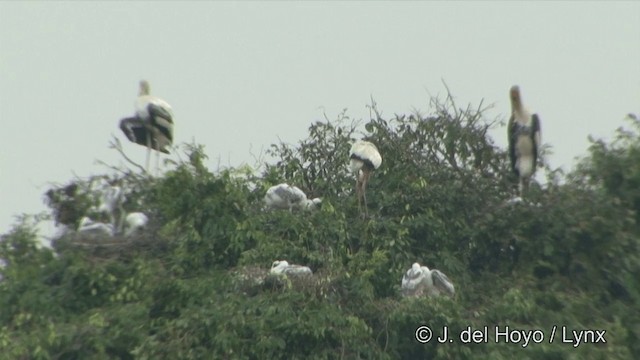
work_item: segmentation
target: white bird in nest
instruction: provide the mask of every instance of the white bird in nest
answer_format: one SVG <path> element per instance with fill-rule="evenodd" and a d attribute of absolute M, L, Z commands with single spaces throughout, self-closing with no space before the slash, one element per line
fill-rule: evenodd
<path fill-rule="evenodd" d="M 79 234 L 80 233 L 87 234 L 93 236 L 108 236 L 110 237 L 114 235 L 114 228 L 112 224 L 107 224 L 100 222 L 96 222 L 85 216 L 81 220 L 77 230 Z"/>
<path fill-rule="evenodd" d="M 289 209 L 289 211 L 293 211 L 293 209 L 301 209 L 310 210 L 318 208 L 322 202 L 320 198 L 308 199 L 305 193 L 297 187 L 283 183 L 271 187 L 267 191 L 264 200 L 268 209 Z"/>
<path fill-rule="evenodd" d="M 134 212 L 128 214 L 125 219 L 124 230 L 124 235 L 129 236 L 142 230 L 145 228 L 148 222 L 148 217 L 144 213 L 140 212 Z"/>
<path fill-rule="evenodd" d="M 523 203 L 523 201 L 522 197 L 518 196 L 512 198 L 508 200 L 507 200 L 506 204 L 509 205 L 514 205 L 518 204 Z"/>
<path fill-rule="evenodd" d="M 531 178 L 535 173 L 537 167 L 538 155 L 541 143 L 541 131 L 540 120 L 537 114 L 531 113 L 523 106 L 519 87 L 514 85 L 510 90 L 510 97 L 512 112 L 509 122 L 508 127 L 509 157 L 510 156 L 511 169 L 518 178 L 518 187 L 519 195 L 523 196 L 524 191 L 528 189 L 529 183 Z"/>
<path fill-rule="evenodd" d="M 362 211 L 362 203 L 364 203 L 364 216 L 368 216 L 366 193 L 366 186 L 371 175 L 374 170 L 379 168 L 382 162 L 382 158 L 376 146 L 371 142 L 359 140 L 353 144 L 350 151 L 350 168 L 352 172 L 356 173 L 356 191 L 360 210 Z"/>
<path fill-rule="evenodd" d="M 98 208 L 98 212 L 107 213 L 109 216 L 113 225 L 117 227 L 121 222 L 122 217 L 124 217 L 124 212 L 123 205 L 125 201 L 124 191 L 121 187 L 117 186 L 113 186 L 109 185 L 106 189 L 103 189 L 103 193 L 101 198 L 101 202 Z M 121 215 L 119 219 L 117 215 Z"/>
<path fill-rule="evenodd" d="M 150 84 L 145 80 L 140 80 L 140 84 L 139 96 L 135 103 L 135 116 L 120 120 L 120 128 L 131 142 L 147 147 L 146 169 L 147 173 L 149 169 L 149 161 L 150 153 L 152 149 L 157 151 L 156 172 L 159 167 L 159 160 L 160 152 L 169 154 L 168 148 L 172 145 L 173 139 L 173 111 L 170 105 L 165 101 L 157 97 L 150 95 Z"/>
<path fill-rule="evenodd" d="M 454 286 L 447 276 L 443 273 L 436 269 L 430 270 L 427 266 L 422 266 L 416 262 L 412 266 L 405 274 L 402 279 L 402 294 L 405 296 L 412 296 L 417 297 L 425 295 L 430 296 L 439 296 L 442 292 L 450 296 L 454 296 L 455 292 Z"/>
<path fill-rule="evenodd" d="M 124 191 L 121 187 L 109 185 L 103 192 L 102 199 L 98 210 L 109 215 L 111 222 L 110 226 L 114 229 L 113 234 L 120 234 L 124 232 L 124 236 L 129 236 L 145 228 L 148 222 L 148 218 L 143 212 L 134 212 L 127 214 L 123 206 L 126 199 L 125 196 Z"/>
<path fill-rule="evenodd" d="M 308 275 L 312 275 L 313 273 L 309 267 L 300 265 L 291 265 L 285 260 L 277 260 L 272 263 L 271 271 L 270 269 L 270 274 L 274 274 L 277 275 L 281 274 L 297 276 Z"/>

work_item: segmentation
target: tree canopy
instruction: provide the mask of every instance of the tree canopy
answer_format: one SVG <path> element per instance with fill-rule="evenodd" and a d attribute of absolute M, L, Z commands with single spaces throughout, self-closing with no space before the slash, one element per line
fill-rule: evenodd
<path fill-rule="evenodd" d="M 592 139 L 588 153 L 568 175 L 549 168 L 546 186 L 533 185 L 523 203 L 507 204 L 515 190 L 504 149 L 497 147 L 486 133 L 494 125 L 483 117 L 484 108 L 459 108 L 450 97 L 443 101 L 433 98 L 428 116 L 417 113 L 384 118 L 372 105 L 372 118 L 361 127 L 342 113 L 337 120 L 316 122 L 309 127 L 309 136 L 295 144 L 274 143 L 267 153 L 276 161 L 262 163 L 258 171 L 245 167 L 210 171 L 202 146 L 186 146 L 186 159 L 177 163 L 161 177 L 153 178 L 130 171 L 106 174 L 129 189 L 125 209 L 145 212 L 152 221 L 146 232 L 129 238 L 89 239 L 71 230 L 53 241 L 51 248 L 41 246 L 34 225 L 20 222 L 0 240 L 0 257 L 5 263 L 0 272 L 0 358 L 13 359 L 414 359 L 423 358 L 446 359 L 563 359 L 568 358 L 631 359 L 640 357 L 640 127 L 636 120 L 629 129 L 619 129 L 612 143 Z M 46 194 L 53 220 L 74 230 L 98 200 L 91 187 L 97 176 L 54 187 Z M 347 168 L 350 144 L 361 138 L 375 143 L 383 157 L 382 167 L 374 172 L 368 186 L 369 218 L 361 218 L 354 192 L 355 177 Z M 445 272 L 456 286 L 456 297 L 404 298 L 399 294 L 402 275 L 414 261 Z M 308 212 L 264 211 L 263 198 L 268 187 L 283 182 L 298 186 L 310 196 L 323 198 L 321 209 Z M 281 259 L 311 267 L 315 274 L 310 278 L 264 279 L 272 262 Z M 544 341 L 533 341 L 496 339 L 495 328 L 542 332 Z M 571 330 L 603 330 L 606 342 L 574 344 L 562 341 L 577 338 Z M 488 328 L 488 343 L 463 344 L 459 335 L 470 327 L 473 331 Z M 415 340 L 416 329 L 424 324 L 432 329 L 435 337 L 425 345 Z M 446 326 L 453 342 L 439 343 L 435 340 Z M 555 325 L 558 333 L 549 341 Z"/>

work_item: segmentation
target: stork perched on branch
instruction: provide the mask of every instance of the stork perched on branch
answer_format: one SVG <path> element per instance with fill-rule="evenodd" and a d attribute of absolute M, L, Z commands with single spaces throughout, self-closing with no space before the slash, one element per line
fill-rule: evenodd
<path fill-rule="evenodd" d="M 291 213 L 294 208 L 299 209 L 311 210 L 317 208 L 322 202 L 320 198 L 308 199 L 305 193 L 297 187 L 282 183 L 269 188 L 264 199 L 268 209 L 288 209 Z"/>
<path fill-rule="evenodd" d="M 518 86 L 512 86 L 510 90 L 510 97 L 512 112 L 508 126 L 509 152 L 512 172 L 518 177 L 518 188 L 519 194 L 522 198 L 524 191 L 528 189 L 529 183 L 536 170 L 539 150 L 541 143 L 541 133 L 540 120 L 537 114 L 532 114 L 523 106 L 521 98 L 520 90 Z"/>
<path fill-rule="evenodd" d="M 402 281 L 402 294 L 405 296 L 413 296 L 417 297 L 425 295 L 430 296 L 439 296 L 442 292 L 453 297 L 455 294 L 455 288 L 447 276 L 443 273 L 436 269 L 430 270 L 427 266 L 422 266 L 416 262 L 412 266 L 404 275 Z"/>
<path fill-rule="evenodd" d="M 371 142 L 359 140 L 353 144 L 350 151 L 350 168 L 352 172 L 356 173 L 356 191 L 360 210 L 362 211 L 362 202 L 364 202 L 364 216 L 368 216 L 367 202 L 366 197 L 366 185 L 373 171 L 379 168 L 382 162 L 382 158 L 376 146 Z"/>
<path fill-rule="evenodd" d="M 135 103 L 135 114 L 133 117 L 125 118 L 120 121 L 120 127 L 130 141 L 143 146 L 147 147 L 146 170 L 148 173 L 150 153 L 152 149 L 157 151 L 156 172 L 158 169 L 160 152 L 169 154 L 168 147 L 172 146 L 173 138 L 173 112 L 171 106 L 165 101 L 157 97 L 150 95 L 150 84 L 145 80 L 141 80 L 140 83 L 139 95 Z"/>

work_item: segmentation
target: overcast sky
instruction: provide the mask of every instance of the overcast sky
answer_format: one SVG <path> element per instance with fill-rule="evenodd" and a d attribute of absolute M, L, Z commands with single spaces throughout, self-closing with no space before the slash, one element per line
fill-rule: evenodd
<path fill-rule="evenodd" d="M 293 143 L 307 136 L 307 127 L 326 113 L 331 120 L 345 107 L 352 118 L 368 119 L 367 105 L 373 96 L 384 116 L 428 109 L 428 94 L 444 94 L 443 79 L 461 104 L 495 103 L 487 118 L 506 117 L 509 113 L 508 89 L 513 83 L 521 86 L 524 104 L 541 116 L 543 141 L 553 147 L 552 165 L 570 167 L 575 156 L 586 155 L 588 134 L 609 138 L 628 112 L 640 112 L 640 2 L 539 2 L 440 2 L 320 2 L 61 2 L 0 2 L 0 233 L 7 232 L 15 214 L 44 211 L 43 196 L 49 182 L 66 182 L 75 174 L 86 176 L 105 171 L 95 159 L 118 165 L 121 155 L 107 147 L 112 133 L 125 141 L 118 127 L 118 120 L 132 113 L 140 79 L 149 79 L 152 93 L 171 103 L 175 114 L 175 143 L 194 141 L 203 144 L 210 159 L 209 166 L 252 163 L 251 152 L 258 153 L 279 139 Z M 146 149 L 124 141 L 125 151 L 137 161 L 144 162 Z M 498 144 L 506 144 L 505 127 L 492 133 Z"/>

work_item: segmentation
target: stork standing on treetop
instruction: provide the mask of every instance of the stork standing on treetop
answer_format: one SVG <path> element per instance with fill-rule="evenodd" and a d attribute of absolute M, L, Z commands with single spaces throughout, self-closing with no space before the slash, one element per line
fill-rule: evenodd
<path fill-rule="evenodd" d="M 135 103 L 135 116 L 120 120 L 120 127 L 130 141 L 143 146 L 147 147 L 146 170 L 148 173 L 150 153 L 152 149 L 157 151 L 156 172 L 158 169 L 160 152 L 169 154 L 168 147 L 172 146 L 173 138 L 173 112 L 171 106 L 165 101 L 157 97 L 150 95 L 150 84 L 145 80 L 141 80 L 139 84 L 139 95 Z"/>
<path fill-rule="evenodd" d="M 382 162 L 382 158 L 376 146 L 371 142 L 359 140 L 353 144 L 350 151 L 350 168 L 352 172 L 356 173 L 356 191 L 360 210 L 362 211 L 362 202 L 364 202 L 364 216 L 368 216 L 367 202 L 366 197 L 366 185 L 373 171 L 379 168 Z"/>
<path fill-rule="evenodd" d="M 522 198 L 524 191 L 528 189 L 529 183 L 536 170 L 539 150 L 541 142 L 541 133 L 540 120 L 537 114 L 532 114 L 523 106 L 519 87 L 515 85 L 510 88 L 510 97 L 512 112 L 508 126 L 509 153 L 512 170 L 517 177 L 519 182 L 518 187 L 519 194 Z"/>

